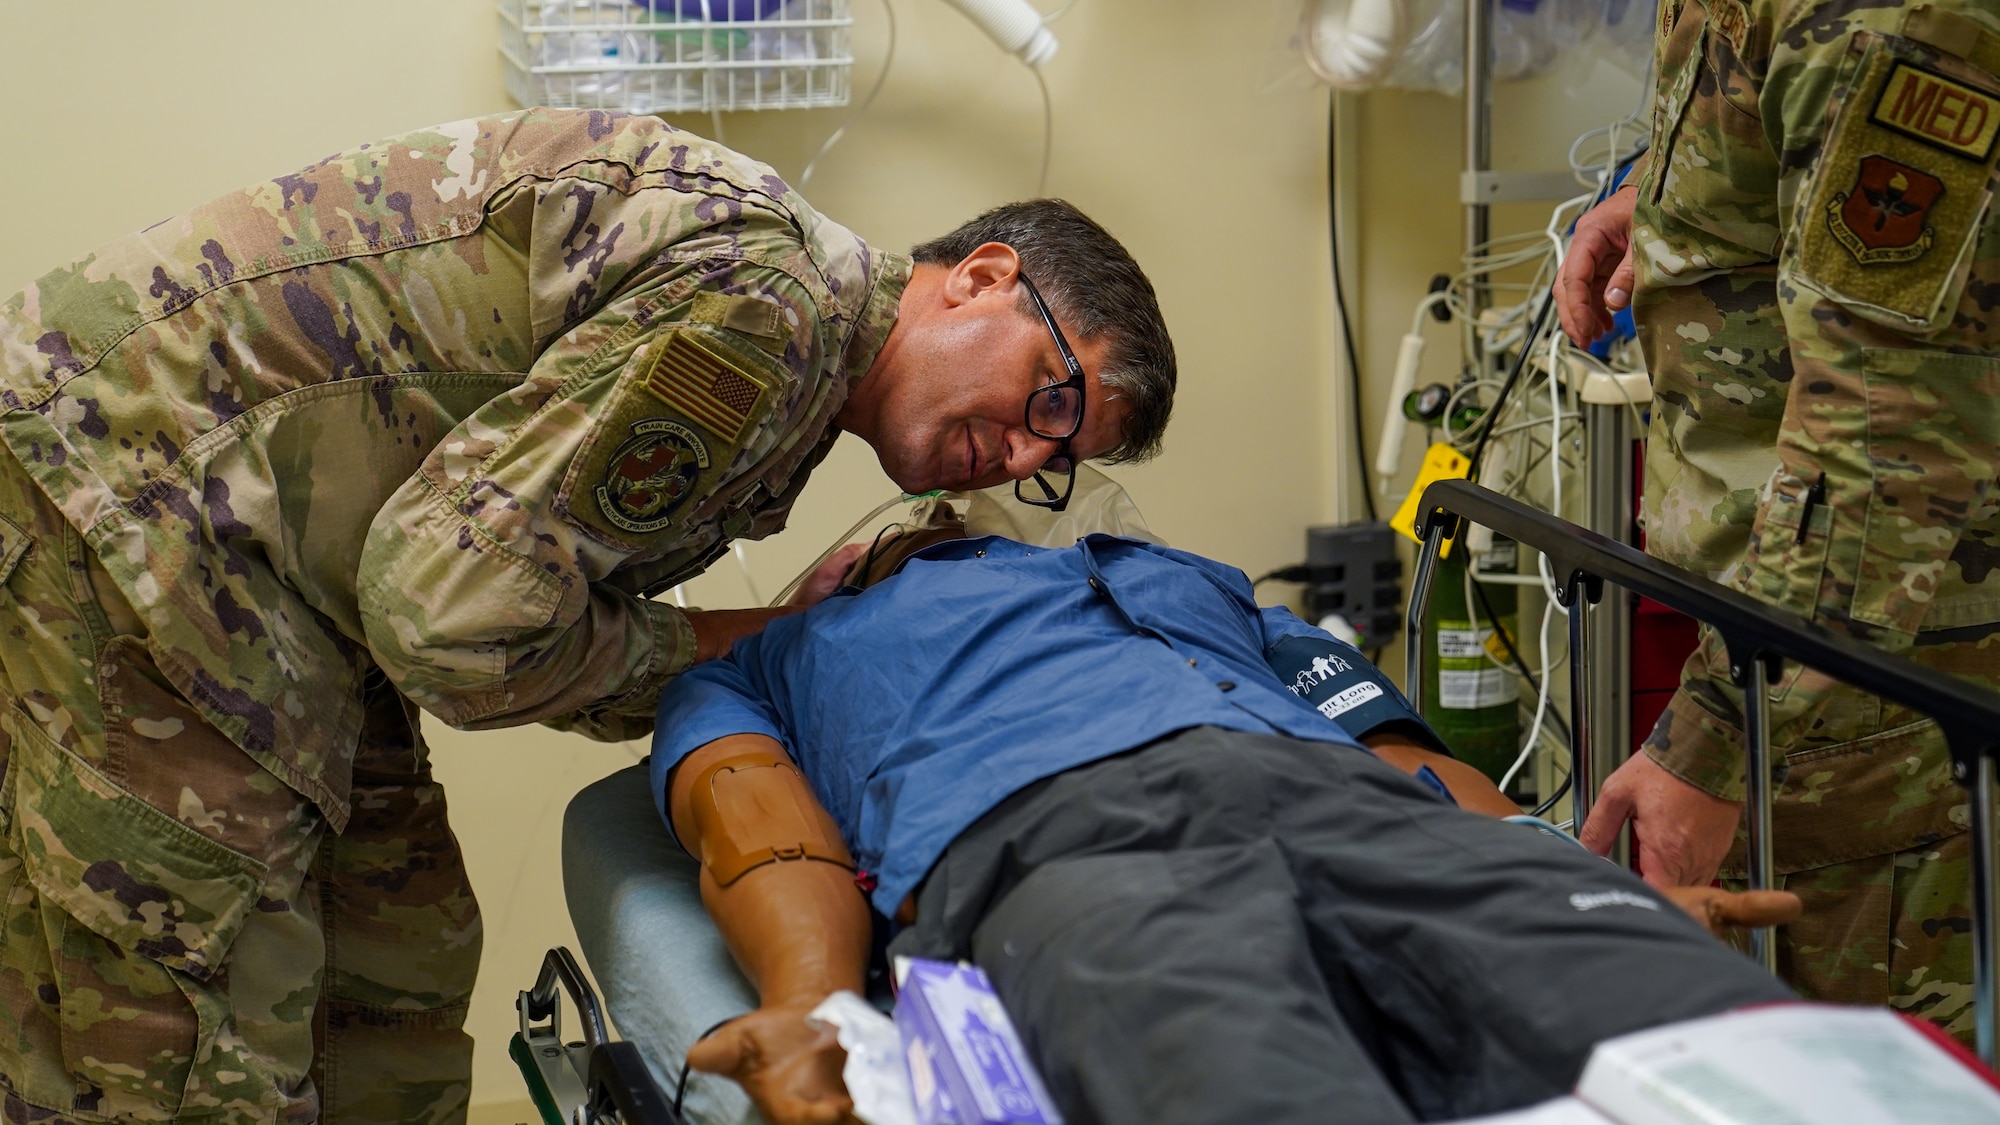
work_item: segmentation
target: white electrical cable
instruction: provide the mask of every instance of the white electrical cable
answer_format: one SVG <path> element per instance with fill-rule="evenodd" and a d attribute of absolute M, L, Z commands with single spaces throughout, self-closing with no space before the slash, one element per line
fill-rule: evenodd
<path fill-rule="evenodd" d="M 898 28 L 895 11 L 891 0 L 881 0 L 887 23 L 888 34 L 883 63 L 874 83 L 865 97 L 828 136 L 805 166 L 799 179 L 798 186 L 802 189 L 810 182 L 818 164 L 843 138 L 849 129 L 871 108 L 884 87 L 894 61 L 898 40 Z"/>
<path fill-rule="evenodd" d="M 738 540 L 731 543 L 731 550 L 745 583 L 751 604 L 757 603 L 760 599 L 755 580 L 750 567 L 743 542 Z"/>
<path fill-rule="evenodd" d="M 1051 96 L 1044 76 L 1039 66 L 1030 66 L 1041 95 L 1044 113 L 1044 132 L 1042 157 L 1036 192 L 1036 198 L 1046 197 L 1049 172 L 1052 154 L 1053 130 L 1053 113 Z"/>
<path fill-rule="evenodd" d="M 1042 22 L 1044 26 L 1051 24 L 1067 15 L 1076 7 L 1078 0 L 1067 0 L 1057 10 L 1042 17 Z"/>
<path fill-rule="evenodd" d="M 1552 601 L 1545 604 L 1539 629 L 1540 673 L 1540 690 L 1529 734 L 1519 755 L 1497 785 L 1503 793 L 1528 761 L 1538 743 L 1548 705 L 1552 670 L 1549 657 L 1548 627 L 1552 617 L 1551 610 L 1557 604 Z"/>

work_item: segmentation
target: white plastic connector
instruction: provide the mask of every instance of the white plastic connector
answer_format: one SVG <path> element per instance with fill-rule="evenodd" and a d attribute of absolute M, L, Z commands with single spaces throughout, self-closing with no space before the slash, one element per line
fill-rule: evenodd
<path fill-rule="evenodd" d="M 1408 422 L 1402 413 L 1402 403 L 1411 391 L 1425 347 L 1425 341 L 1419 333 L 1409 333 L 1402 338 L 1386 406 L 1376 464 L 1377 474 L 1385 483 L 1400 470 L 1401 453 Z"/>
<path fill-rule="evenodd" d="M 989 35 L 1000 46 L 1018 56 L 1029 66 L 1039 68 L 1056 54 L 1060 42 L 1043 24 L 1041 14 L 1025 0 L 947 0 Z"/>

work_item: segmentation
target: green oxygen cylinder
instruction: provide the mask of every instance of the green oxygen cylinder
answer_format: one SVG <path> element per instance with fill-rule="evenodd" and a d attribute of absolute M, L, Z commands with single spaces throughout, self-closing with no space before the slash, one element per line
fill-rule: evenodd
<path fill-rule="evenodd" d="M 1485 602 L 1467 602 L 1467 545 L 1462 538 L 1450 555 L 1440 561 L 1431 590 L 1422 642 L 1425 646 L 1424 718 L 1459 758 L 1498 781 L 1518 755 L 1520 739 L 1518 679 L 1487 610 L 1488 605 L 1507 637 L 1518 645 L 1517 589 L 1510 584 L 1484 583 Z M 1515 573 L 1517 552 L 1514 542 L 1496 536 L 1492 547 L 1482 553 L 1479 570 L 1488 573 Z"/>

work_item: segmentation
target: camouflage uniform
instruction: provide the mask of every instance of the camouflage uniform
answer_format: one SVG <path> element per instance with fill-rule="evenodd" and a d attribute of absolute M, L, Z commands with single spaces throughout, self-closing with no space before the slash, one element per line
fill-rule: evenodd
<path fill-rule="evenodd" d="M 543 722 L 617 740 L 645 733 L 658 689 L 691 661 L 693 634 L 683 613 L 645 597 L 701 569 L 734 538 L 777 531 L 809 471 L 837 435 L 831 419 L 885 340 L 910 267 L 817 215 L 767 168 L 647 117 L 535 111 L 438 127 L 341 154 L 166 221 L 50 274 L 0 311 L 0 1118 L 46 1120 L 456 1120 L 467 1105 L 470 1045 L 461 1028 L 479 951 L 479 919 L 417 731 L 414 702 L 463 728 Z"/>
<path fill-rule="evenodd" d="M 1662 11 L 1653 149 L 1634 212 L 1635 308 L 1655 386 L 1645 505 L 1649 550 L 1662 558 L 1936 668 L 2000 684 L 2000 509 L 1993 485 L 2000 463 L 2000 218 L 1989 214 L 2000 106 L 2000 11 L 1990 6 L 1665 0 Z M 1793 666 L 1772 690 L 1773 748 L 1787 757 L 1775 818 L 1778 869 L 1809 911 L 1780 938 L 1781 969 L 1803 992 L 1828 999 L 1892 1004 L 1968 1037 L 1971 1030 L 1968 810 L 1936 726 L 1907 711 Z M 1741 704 L 1719 641 L 1709 633 L 1684 672 L 1682 688 L 1649 740 L 1648 752 L 1669 771 L 1709 793 L 1742 797 Z M 1724 873 L 1743 874 L 1741 843 Z"/>

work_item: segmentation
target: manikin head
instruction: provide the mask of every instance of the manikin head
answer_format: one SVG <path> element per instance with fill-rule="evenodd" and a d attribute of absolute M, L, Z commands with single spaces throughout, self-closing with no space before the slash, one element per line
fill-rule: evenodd
<path fill-rule="evenodd" d="M 1078 210 L 1058 199 L 1004 205 L 913 251 L 917 266 L 900 302 L 897 321 L 880 354 L 838 415 L 841 426 L 873 446 L 885 473 L 907 492 L 980 489 L 1032 476 L 1061 444 L 1030 432 L 1025 417 L 1027 400 L 1035 391 L 1069 377 L 1053 337 L 1035 309 L 1021 276 L 1032 279 L 1086 373 L 1083 427 L 1069 443 L 1076 459 L 1139 460 L 1157 453 L 1170 412 L 1176 377 L 1174 354 L 1151 283 L 1119 243 Z"/>

